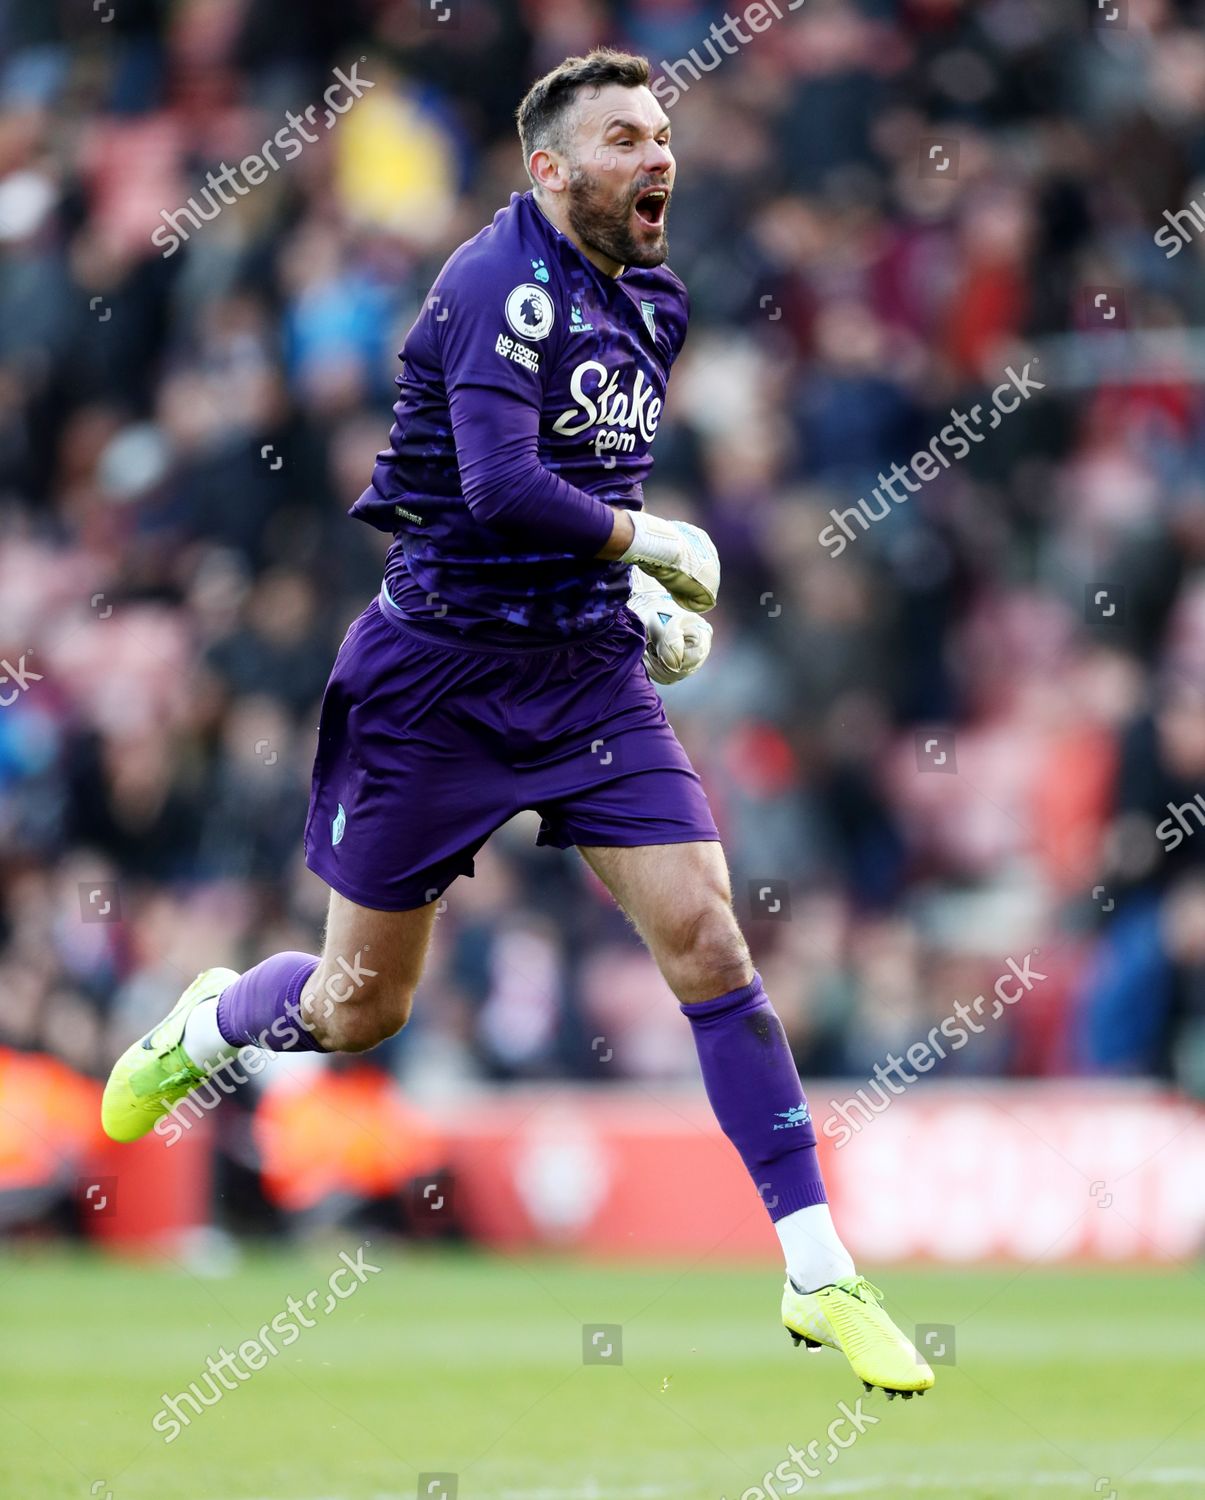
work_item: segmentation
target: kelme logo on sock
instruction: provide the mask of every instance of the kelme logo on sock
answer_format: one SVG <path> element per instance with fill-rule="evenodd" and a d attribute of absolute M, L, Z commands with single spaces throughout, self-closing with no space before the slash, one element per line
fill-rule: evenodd
<path fill-rule="evenodd" d="M 806 1104 L 801 1104 L 797 1106 L 793 1106 L 784 1112 L 776 1112 L 776 1118 L 784 1123 L 777 1123 L 772 1127 L 774 1131 L 783 1130 L 796 1127 L 801 1127 L 810 1121 L 810 1114 Z"/>
<path fill-rule="evenodd" d="M 340 802 L 337 809 L 337 813 L 331 824 L 331 842 L 333 846 L 339 844 L 344 835 L 346 824 L 346 814 L 343 806 Z"/>

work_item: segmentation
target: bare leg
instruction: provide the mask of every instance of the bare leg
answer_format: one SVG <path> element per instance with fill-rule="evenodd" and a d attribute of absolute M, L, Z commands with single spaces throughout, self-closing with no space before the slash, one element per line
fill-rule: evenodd
<path fill-rule="evenodd" d="M 302 993 L 301 1016 L 325 1051 L 364 1052 L 401 1029 L 408 1020 L 414 994 L 424 966 L 436 912 L 436 903 L 403 912 L 385 912 L 362 907 L 331 891 L 322 958 Z"/>
<path fill-rule="evenodd" d="M 634 924 L 678 1000 L 685 1004 L 702 1002 L 749 984 L 753 976 L 752 961 L 732 909 L 730 882 L 725 857 L 718 841 L 630 847 L 582 847 L 578 850 Z"/>

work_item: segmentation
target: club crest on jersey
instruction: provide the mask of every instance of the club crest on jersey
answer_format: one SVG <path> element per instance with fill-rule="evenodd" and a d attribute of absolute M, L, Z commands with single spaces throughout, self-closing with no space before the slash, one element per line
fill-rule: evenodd
<path fill-rule="evenodd" d="M 509 326 L 522 340 L 533 341 L 544 339 L 552 329 L 555 319 L 554 305 L 548 293 L 535 283 L 526 283 L 515 287 L 506 299 L 505 314 Z"/>

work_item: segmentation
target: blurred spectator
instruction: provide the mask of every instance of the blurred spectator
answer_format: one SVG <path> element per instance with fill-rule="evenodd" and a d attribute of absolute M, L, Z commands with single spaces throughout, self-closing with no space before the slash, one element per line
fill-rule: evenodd
<path fill-rule="evenodd" d="M 674 266 L 693 292 L 693 329 L 672 384 L 648 504 L 707 524 L 721 543 L 727 578 L 711 663 L 666 700 L 710 791 L 731 861 L 735 902 L 806 1074 L 866 1069 L 991 984 L 1007 958 L 1041 946 L 1051 979 L 950 1064 L 969 1073 L 1151 1072 L 1205 1092 L 1205 827 L 1157 833 L 1174 809 L 1205 798 L 1205 557 L 1202 238 L 1168 259 L 1152 236 L 1205 174 L 1205 68 L 1200 5 L 1151 2 L 1106 37 L 1075 8 L 812 0 L 686 87 L 673 110 L 680 176 L 671 222 Z M 318 945 L 324 895 L 299 855 L 318 702 L 343 630 L 376 589 L 382 541 L 343 517 L 386 439 L 396 350 L 442 259 L 526 182 L 510 116 L 533 74 L 602 39 L 648 49 L 656 70 L 704 44 L 711 6 L 462 0 L 446 32 L 423 6 L 187 0 L 169 9 L 125 0 L 109 28 L 83 7 L 17 8 L 6 19 L 0 68 L 0 1035 L 0 1046 L 45 1050 L 96 1076 L 204 963 L 248 964 L 274 948 Z M 415 1093 L 476 1077 L 662 1077 L 692 1072 L 691 1049 L 664 986 L 623 919 L 577 857 L 534 850 L 527 816 L 510 824 L 449 894 L 412 1027 L 381 1055 Z M 373 91 L 165 257 L 150 236 L 224 164 L 242 161 L 358 58 Z M 1029 361 L 1045 387 L 830 557 L 818 535 L 920 449 Z M 1140 355 L 1118 341 L 1121 323 L 1158 334 Z M 769 883 L 789 898 L 772 914 L 758 900 Z M 937 176 L 933 141 L 954 165 Z"/>

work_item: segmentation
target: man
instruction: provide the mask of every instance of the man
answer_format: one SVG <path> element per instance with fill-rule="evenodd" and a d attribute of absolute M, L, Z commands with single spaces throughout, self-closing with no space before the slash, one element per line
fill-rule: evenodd
<path fill-rule="evenodd" d="M 538 842 L 578 849 L 640 931 L 692 1027 L 708 1095 L 776 1224 L 788 1270 L 781 1315 L 796 1341 L 840 1349 L 866 1384 L 909 1395 L 933 1384 L 932 1372 L 879 1306 L 880 1294 L 858 1275 L 833 1226 L 817 1161 L 815 1134 L 788 1046 L 734 918 L 726 864 L 706 799 L 649 679 L 672 684 L 706 660 L 720 568 L 714 546 L 702 530 L 646 514 L 641 490 L 672 364 L 685 340 L 686 289 L 667 267 L 666 219 L 675 176 L 668 120 L 650 89 L 645 59 L 603 49 L 565 62 L 534 85 L 518 110 L 518 127 L 532 185 L 448 260 L 405 343 L 392 437 L 353 513 L 394 535 L 380 597 L 349 628 L 324 696 L 305 845 L 308 865 L 332 887 L 323 955 L 279 953 L 240 976 L 225 968 L 203 972 L 164 1021 L 118 1061 L 104 1094 L 104 1126 L 116 1140 L 137 1139 L 243 1044 L 278 1050 L 364 1051 L 406 1023 L 440 896 L 495 829 L 524 807 L 542 813 Z"/>

